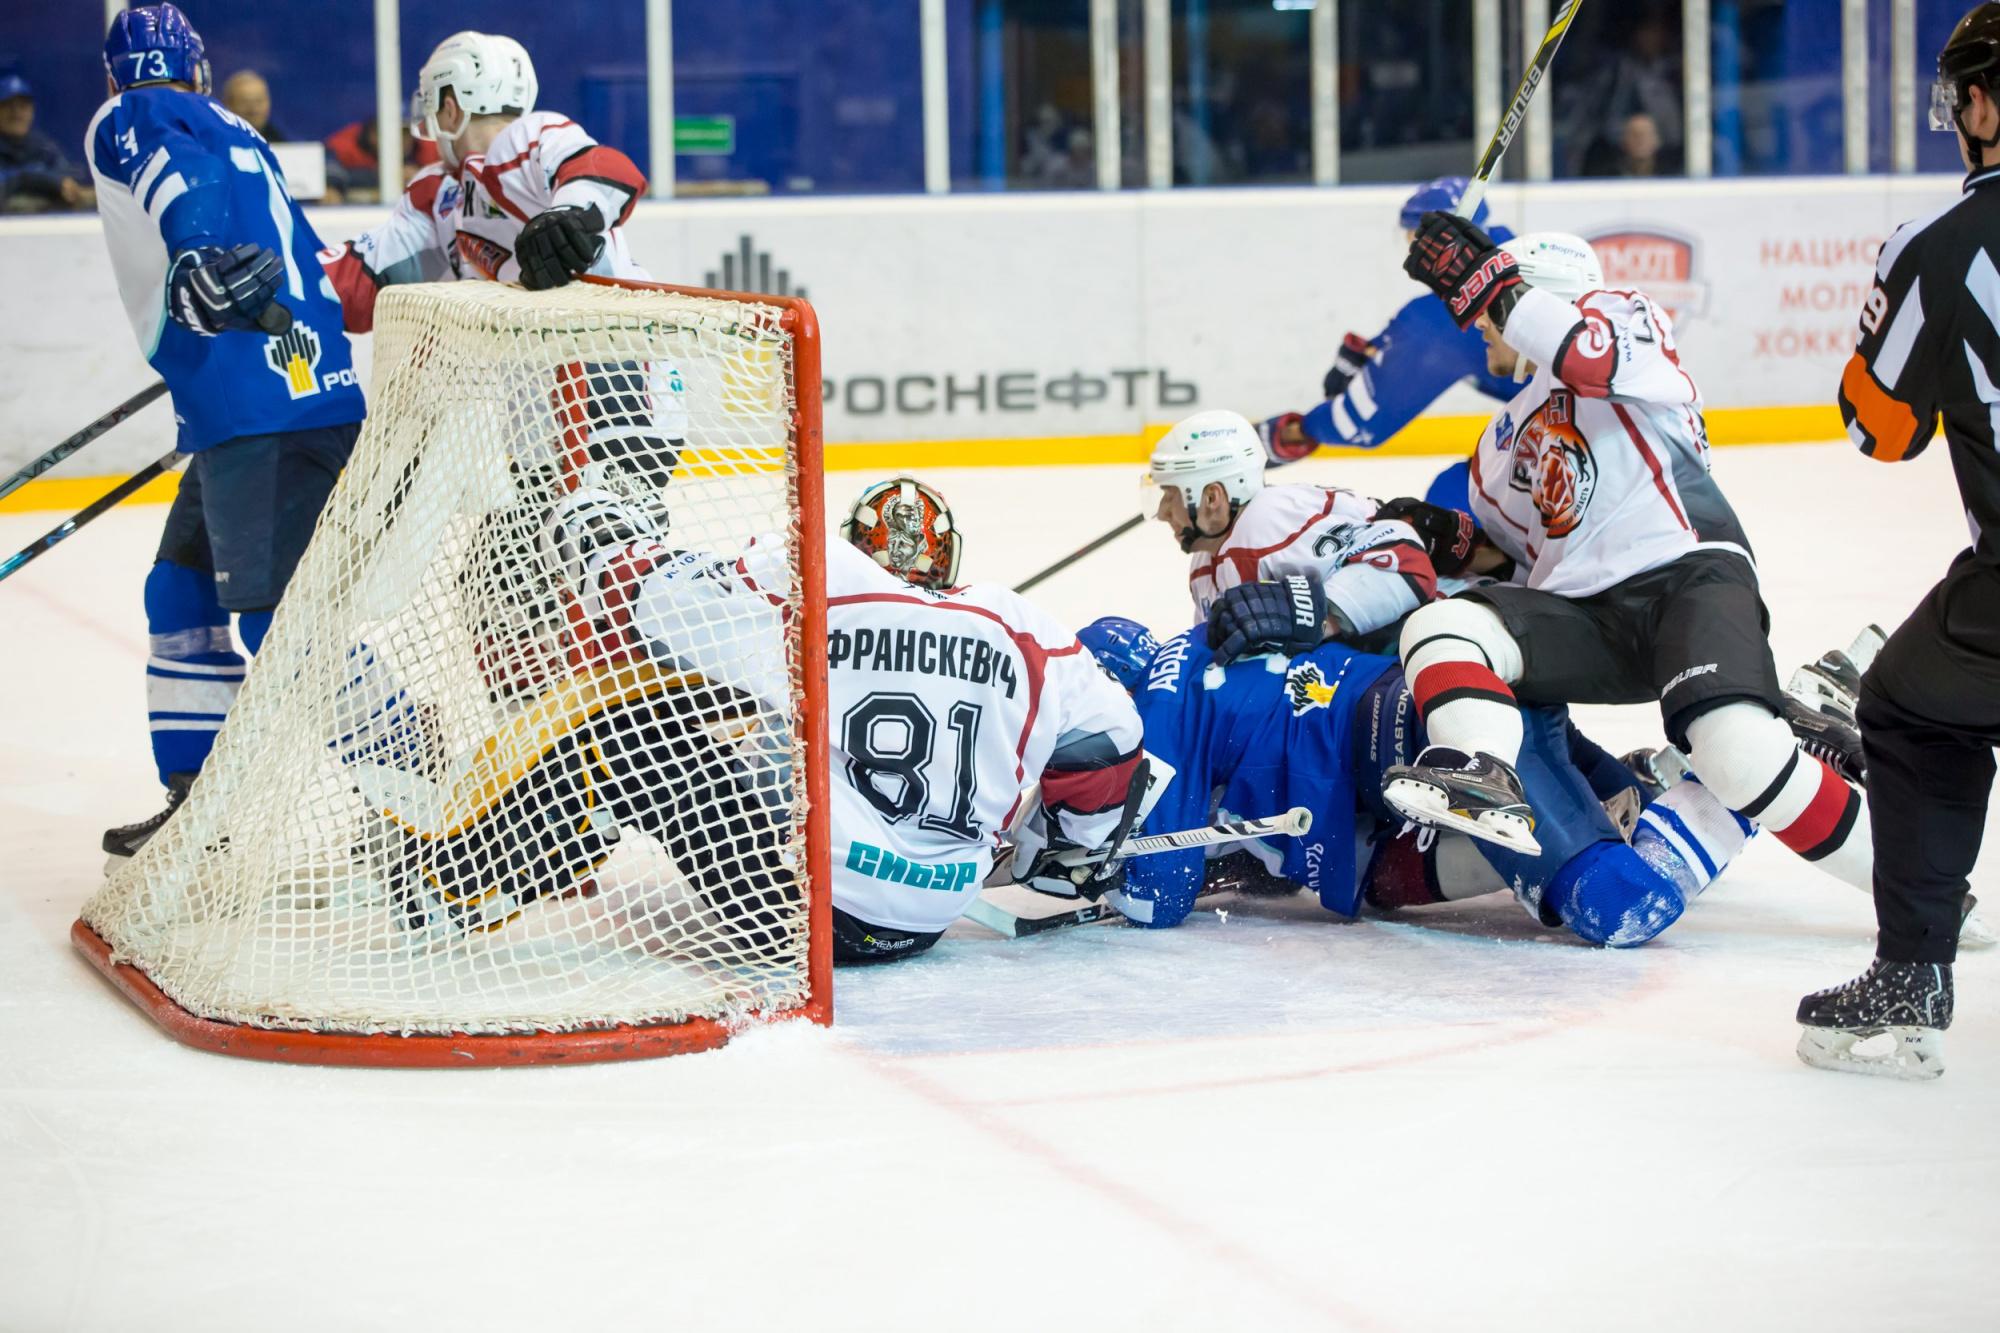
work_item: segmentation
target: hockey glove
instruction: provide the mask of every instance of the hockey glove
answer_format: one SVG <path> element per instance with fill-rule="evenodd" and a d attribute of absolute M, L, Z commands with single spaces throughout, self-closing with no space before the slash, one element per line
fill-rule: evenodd
<path fill-rule="evenodd" d="M 1329 399 L 1340 397 L 1354 377 L 1359 374 L 1374 354 L 1373 343 L 1358 334 L 1349 331 L 1345 336 L 1340 350 L 1323 380 L 1323 395 Z"/>
<path fill-rule="evenodd" d="M 1147 799 L 1165 785 L 1165 778 L 1155 784 L 1149 757 L 1141 755 L 1135 765 L 1116 825 L 1100 846 L 1088 848 L 1065 835 L 1063 813 L 1039 806 L 1014 834 L 1017 864 L 1027 868 L 1015 875 L 1015 881 L 1040 892 L 1063 897 L 1080 896 L 1094 900 L 1110 890 L 1122 888 L 1125 876 L 1120 848 L 1139 825 L 1153 801 Z"/>
<path fill-rule="evenodd" d="M 1320 581 L 1310 575 L 1294 574 L 1279 581 L 1243 585 L 1224 592 L 1211 611 L 1207 623 L 1207 640 L 1217 663 L 1225 665 L 1250 655 L 1277 653 L 1288 656 L 1310 650 L 1326 638 L 1327 602 Z"/>
<path fill-rule="evenodd" d="M 1470 329 L 1481 314 L 1486 314 L 1497 329 L 1503 329 L 1522 287 L 1516 262 L 1496 245 L 1479 226 L 1454 214 L 1436 211 L 1424 214 L 1403 266 L 1406 272 L 1442 298 L 1460 329 Z"/>
<path fill-rule="evenodd" d="M 1379 521 L 1398 520 L 1408 524 L 1415 530 L 1430 556 L 1435 573 L 1444 577 L 1462 576 L 1478 546 L 1481 535 L 1470 514 L 1412 498 L 1399 498 L 1382 503 L 1374 516 Z"/>
<path fill-rule="evenodd" d="M 1260 422 L 1255 428 L 1265 448 L 1269 463 L 1273 466 L 1281 466 L 1309 456 L 1319 447 L 1318 441 L 1305 434 L 1302 428 L 1303 417 L 1297 413 L 1286 413 Z"/>
<path fill-rule="evenodd" d="M 543 290 L 563 286 L 594 265 L 605 245 L 605 222 L 596 204 L 585 206 L 561 206 L 549 209 L 529 220 L 519 235 L 516 250 L 523 285 L 530 290 Z"/>
<path fill-rule="evenodd" d="M 181 252 L 175 257 L 167 275 L 169 314 L 178 323 L 200 336 L 212 336 L 222 332 L 259 329 L 259 318 L 273 304 L 285 275 L 281 257 L 265 247 L 247 243 L 226 251 L 217 247 L 199 247 Z"/>

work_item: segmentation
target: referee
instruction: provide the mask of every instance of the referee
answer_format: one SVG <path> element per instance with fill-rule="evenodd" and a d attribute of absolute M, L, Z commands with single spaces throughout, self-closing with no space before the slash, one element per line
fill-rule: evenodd
<path fill-rule="evenodd" d="M 1899 229 L 1884 246 L 1860 321 L 1859 345 L 1842 376 L 1838 401 L 1850 436 L 1866 456 L 1892 463 L 1917 456 L 1941 426 L 1974 540 L 1882 650 L 1862 682 L 1859 709 L 1874 841 L 1874 891 L 1879 927 L 1876 960 L 1862 977 L 1801 1000 L 1799 1056 L 1813 1066 L 1908 1078 L 1934 1078 L 1942 1072 L 1942 1034 L 1953 1018 L 1952 968 L 1970 872 L 1978 856 L 2000 733 L 2000 363 L 2000 3 L 1981 3 L 1963 17 L 1940 52 L 1931 110 L 1932 128 L 1955 131 L 1968 172 L 1960 199 Z"/>

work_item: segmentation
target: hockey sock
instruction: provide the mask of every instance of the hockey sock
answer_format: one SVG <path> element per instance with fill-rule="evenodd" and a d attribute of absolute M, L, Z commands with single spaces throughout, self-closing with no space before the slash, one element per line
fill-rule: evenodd
<path fill-rule="evenodd" d="M 1686 899 L 1678 884 L 1620 841 L 1596 842 L 1563 865 L 1552 880 L 1544 897 L 1567 927 L 1588 942 L 1616 948 L 1636 946 L 1652 939 L 1678 919 L 1685 909 Z"/>
<path fill-rule="evenodd" d="M 272 608 L 238 613 L 237 630 L 240 641 L 249 654 L 254 655 L 260 651 L 263 640 L 268 632 L 274 613 Z"/>
<path fill-rule="evenodd" d="M 1825 763 L 1801 752 L 1787 725 L 1762 704 L 1744 701 L 1727 704 L 1696 717 L 1687 727 L 1690 765 L 1709 789 L 1729 807 L 1769 830 L 1784 844 L 1831 875 L 1872 893 L 1872 845 L 1865 801 Z"/>
<path fill-rule="evenodd" d="M 1641 812 L 1631 840 L 1632 848 L 1651 868 L 1677 882 L 1687 900 L 1695 899 L 1741 851 L 1754 831 L 1749 821 L 1729 809 L 1696 778 L 1691 777 L 1664 792 Z"/>
<path fill-rule="evenodd" d="M 1479 658 L 1477 646 L 1460 639 L 1446 637 L 1426 640 L 1406 663 L 1415 702 L 1430 742 L 1472 753 L 1482 751 L 1512 765 L 1517 761 L 1523 737 L 1523 724 L 1512 690 Z"/>
<path fill-rule="evenodd" d="M 1430 742 L 1471 753 L 1484 752 L 1511 765 L 1517 762 L 1523 739 L 1523 723 L 1508 681 L 1520 678 L 1522 667 L 1519 647 L 1494 611 L 1481 603 L 1460 598 L 1429 604 L 1412 615 L 1403 627 L 1400 648 L 1406 676 Z"/>
<path fill-rule="evenodd" d="M 159 560 L 148 573 L 144 589 L 151 648 L 146 667 L 148 718 L 156 770 L 164 787 L 170 774 L 199 772 L 244 676 L 245 659 L 234 650 L 226 613 L 216 599 L 212 577 L 206 572 Z"/>

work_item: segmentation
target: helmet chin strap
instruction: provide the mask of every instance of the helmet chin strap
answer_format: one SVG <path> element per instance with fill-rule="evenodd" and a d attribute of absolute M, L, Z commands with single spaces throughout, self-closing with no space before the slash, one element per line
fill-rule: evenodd
<path fill-rule="evenodd" d="M 1211 534 L 1202 531 L 1198 525 L 1198 511 L 1192 507 L 1188 508 L 1189 522 L 1179 529 L 1176 535 L 1179 546 L 1183 553 L 1191 554 L 1197 541 L 1225 536 L 1243 507 L 1240 503 L 1231 499 L 1228 519 L 1220 532 Z"/>
<path fill-rule="evenodd" d="M 1953 111 L 1953 120 L 1970 161 L 1969 175 L 1985 169 L 1984 154 L 2000 146 L 2000 127 L 1993 135 L 1983 138 L 1973 134 L 1966 124 L 1965 116 L 1968 109 L 1963 103 Z"/>

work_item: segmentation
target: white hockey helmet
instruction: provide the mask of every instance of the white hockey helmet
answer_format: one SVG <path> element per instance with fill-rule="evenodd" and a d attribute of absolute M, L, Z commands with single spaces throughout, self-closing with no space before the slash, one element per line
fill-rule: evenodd
<path fill-rule="evenodd" d="M 1530 286 L 1572 302 L 1589 292 L 1602 289 L 1605 281 L 1601 263 L 1589 243 L 1579 236 L 1563 232 L 1543 231 L 1516 236 L 1502 243 L 1500 248 L 1514 259 L 1522 281 Z"/>
<path fill-rule="evenodd" d="M 1232 517 L 1263 488 L 1267 454 L 1255 428 L 1241 415 L 1228 409 L 1199 412 L 1179 422 L 1155 444 L 1142 485 L 1141 515 L 1149 520 L 1157 516 L 1162 492 L 1173 488 L 1179 490 L 1190 517 L 1190 527 L 1179 534 L 1184 548 L 1196 537 L 1220 535 L 1199 533 L 1193 527 L 1203 491 L 1209 483 L 1221 483 L 1229 498 Z"/>
<path fill-rule="evenodd" d="M 420 70 L 414 104 L 418 119 L 413 131 L 420 138 L 443 141 L 455 139 L 464 127 L 447 134 L 436 123 L 443 91 L 449 87 L 465 116 L 510 112 L 523 114 L 534 109 L 538 93 L 538 82 L 529 55 L 518 41 L 502 35 L 463 31 L 446 38 L 433 51 Z"/>

